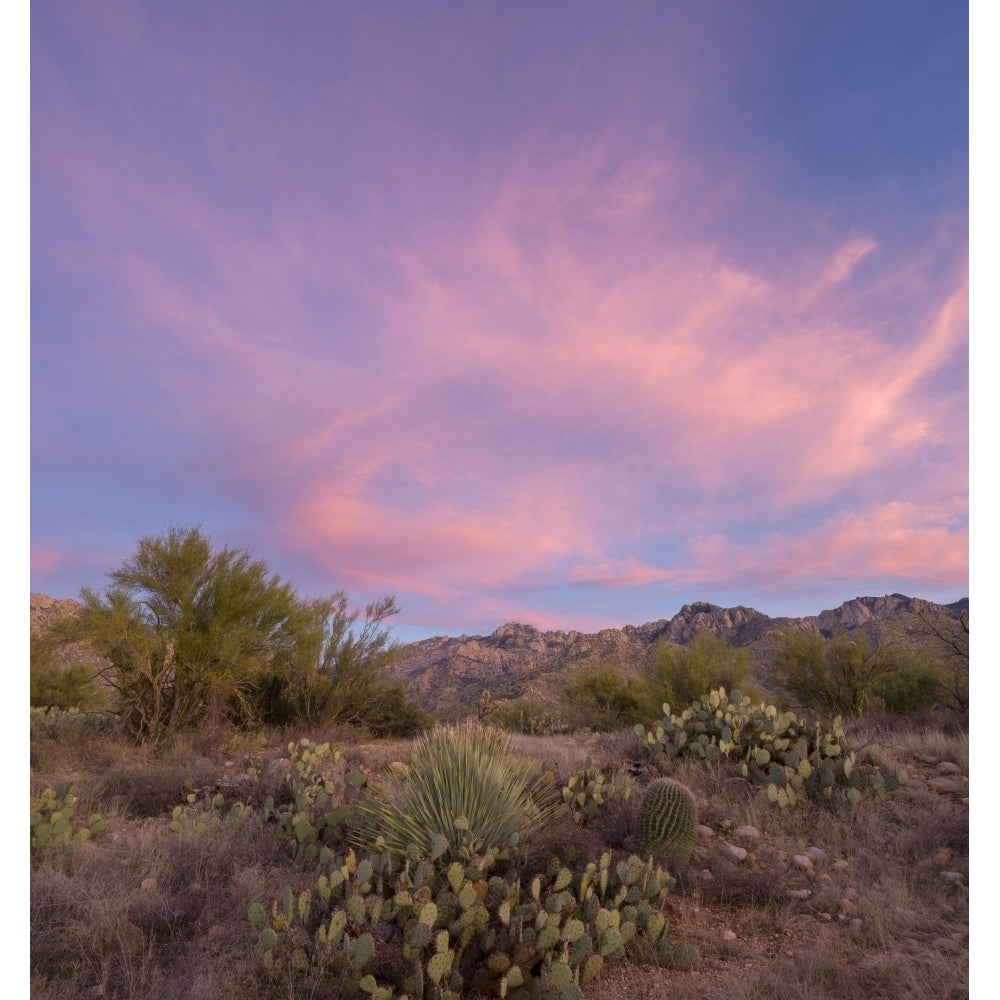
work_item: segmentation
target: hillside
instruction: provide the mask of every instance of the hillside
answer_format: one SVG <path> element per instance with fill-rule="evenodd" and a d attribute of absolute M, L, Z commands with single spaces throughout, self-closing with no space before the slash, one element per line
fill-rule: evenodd
<path fill-rule="evenodd" d="M 403 646 L 393 669 L 412 697 L 431 713 L 442 715 L 472 707 L 485 689 L 496 699 L 534 698 L 551 704 L 579 671 L 598 666 L 610 666 L 629 676 L 645 668 L 662 641 L 686 645 L 696 636 L 707 632 L 724 637 L 731 645 L 749 650 L 758 684 L 766 690 L 778 632 L 794 628 L 816 628 L 828 636 L 837 624 L 864 632 L 873 642 L 898 641 L 919 644 L 922 640 L 915 630 L 914 614 L 954 617 L 968 612 L 968 597 L 947 607 L 899 594 L 876 597 L 858 597 L 817 615 L 801 618 L 773 617 L 743 606 L 724 608 L 703 602 L 686 605 L 672 618 L 593 633 L 548 631 L 517 623 L 506 623 L 487 636 L 436 637 Z M 58 618 L 74 614 L 81 606 L 74 600 L 30 594 L 31 629 L 44 629 Z M 65 663 L 86 658 L 78 648 L 63 652 Z"/>
<path fill-rule="evenodd" d="M 635 674 L 647 664 L 662 641 L 685 645 L 702 632 L 722 636 L 732 645 L 749 650 L 758 682 L 766 688 L 771 660 L 780 630 L 815 627 L 828 636 L 837 624 L 864 632 L 874 643 L 890 640 L 919 643 L 912 617 L 919 612 L 934 616 L 955 616 L 968 612 L 968 598 L 947 606 L 897 594 L 880 597 L 858 597 L 832 609 L 804 618 L 772 617 L 747 607 L 724 608 L 704 602 L 685 605 L 673 618 L 594 633 L 542 631 L 528 625 L 506 623 L 488 636 L 436 637 L 406 645 L 393 669 L 413 696 L 426 709 L 439 714 L 474 704 L 483 690 L 488 689 L 494 699 L 535 698 L 552 701 L 578 670 L 596 666 L 612 666 L 626 674 Z"/>

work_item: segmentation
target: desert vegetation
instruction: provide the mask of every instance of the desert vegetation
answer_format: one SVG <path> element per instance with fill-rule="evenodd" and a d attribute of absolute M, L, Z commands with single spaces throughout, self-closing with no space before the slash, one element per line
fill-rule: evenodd
<path fill-rule="evenodd" d="M 624 998 L 677 994 L 703 999 L 968 997 L 968 728 L 961 701 L 961 638 L 968 621 L 940 635 L 958 652 L 882 659 L 883 671 L 844 670 L 840 636 L 780 647 L 785 667 L 799 661 L 835 686 L 864 687 L 862 700 L 823 705 L 798 697 L 791 679 L 772 700 L 754 689 L 745 662 L 722 643 L 701 642 L 689 654 L 667 653 L 633 687 L 644 694 L 614 725 L 587 726 L 587 704 L 607 713 L 610 704 L 581 697 L 576 727 L 557 705 L 482 700 L 467 720 L 443 726 L 414 706 L 389 673 L 393 650 L 385 620 L 395 608 L 391 598 L 351 613 L 346 596 L 306 603 L 245 552 L 214 550 L 197 530 L 176 530 L 142 543 L 106 592 L 86 594 L 83 616 L 33 640 L 32 692 L 60 694 L 60 703 L 33 706 L 31 716 L 31 995 L 52 997 L 446 1000 L 447 997 Z M 905 695 L 895 705 L 878 684 L 905 671 L 934 678 L 935 699 Z M 629 687 L 594 672 L 578 688 L 627 695 Z M 93 663 L 55 661 L 56 649 L 92 645 Z"/>

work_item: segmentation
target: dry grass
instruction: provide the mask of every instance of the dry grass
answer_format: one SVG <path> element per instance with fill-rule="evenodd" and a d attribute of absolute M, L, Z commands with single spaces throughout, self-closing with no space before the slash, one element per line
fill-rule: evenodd
<path fill-rule="evenodd" d="M 627 962 L 609 968 L 585 993 L 590 1000 L 635 1000 L 678 994 L 693 1000 L 760 1000 L 877 998 L 881 1000 L 958 1000 L 969 995 L 968 737 L 928 725 L 902 727 L 894 720 L 855 734 L 855 739 L 872 740 L 888 762 L 909 768 L 914 785 L 848 813 L 808 805 L 784 812 L 741 790 L 730 769 L 676 764 L 669 773 L 691 787 L 711 836 L 703 837 L 667 908 L 671 939 L 692 941 L 702 953 L 701 967 L 687 974 Z M 66 738 L 33 735 L 31 787 L 75 788 L 87 810 L 96 809 L 108 820 L 108 832 L 98 840 L 34 865 L 31 883 L 31 996 L 48 1000 L 76 1000 L 84 997 L 241 1000 L 334 996 L 321 982 L 298 988 L 266 981 L 257 961 L 255 935 L 246 915 L 250 902 L 274 899 L 286 885 L 304 888 L 313 878 L 290 864 L 270 828 L 255 813 L 210 835 L 170 834 L 166 820 L 189 789 L 219 789 L 229 798 L 260 802 L 280 785 L 268 765 L 298 736 L 338 741 L 342 733 L 268 733 L 261 742 L 218 731 L 148 755 L 102 734 Z M 643 776 L 639 775 L 631 799 L 612 802 L 591 829 L 564 823 L 536 841 L 529 864 L 542 865 L 554 854 L 575 867 L 606 848 L 629 849 Z M 518 753 L 556 768 L 563 779 L 583 765 L 587 756 L 624 779 L 623 763 L 635 758 L 629 733 L 585 739 L 515 736 Z M 410 743 L 354 743 L 348 758 L 376 772 L 410 753 Z M 811 848 L 824 852 L 809 870 L 794 859 Z M 942 761 L 956 765 L 957 775 L 943 775 L 937 768 Z M 732 859 L 729 847 L 744 847 L 746 859 Z M 738 828 L 754 826 L 756 837 Z"/>

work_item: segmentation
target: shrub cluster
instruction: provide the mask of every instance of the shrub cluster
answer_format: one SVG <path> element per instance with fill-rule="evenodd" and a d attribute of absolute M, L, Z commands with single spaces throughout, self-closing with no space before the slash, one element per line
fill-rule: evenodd
<path fill-rule="evenodd" d="M 51 657 L 55 649 L 85 649 L 100 664 L 99 679 L 125 729 L 139 742 L 156 744 L 182 728 L 195 726 L 210 718 L 224 718 L 238 725 L 283 724 L 296 720 L 333 721 L 367 728 L 379 735 L 410 735 L 433 721 L 408 699 L 401 685 L 386 676 L 397 649 L 384 622 L 399 611 L 392 596 L 373 601 L 362 611 L 351 609 L 343 591 L 318 599 L 305 599 L 246 550 L 214 547 L 198 528 L 170 528 L 163 536 L 141 538 L 133 555 L 109 575 L 112 585 L 102 593 L 84 588 L 81 613 L 54 624 L 32 660 L 32 703 L 81 704 L 96 690 L 93 670 L 83 665 L 55 671 Z"/>
<path fill-rule="evenodd" d="M 676 716 L 665 703 L 664 718 L 649 731 L 638 725 L 635 732 L 644 737 L 651 752 L 664 758 L 684 757 L 709 762 L 725 757 L 738 763 L 741 773 L 755 783 L 766 787 L 769 800 L 784 808 L 807 798 L 856 804 L 865 794 L 882 795 L 906 783 L 908 774 L 903 770 L 895 772 L 880 762 L 873 751 L 860 757 L 851 749 L 840 718 L 811 724 L 766 703 L 752 704 L 750 698 L 734 691 L 731 697 L 721 688 L 696 701 Z"/>
<path fill-rule="evenodd" d="M 600 973 L 605 963 L 633 954 L 682 971 L 698 963 L 697 949 L 668 942 L 663 907 L 674 879 L 652 861 L 633 856 L 616 860 L 609 851 L 573 872 L 554 858 L 539 875 L 523 877 L 518 867 L 532 834 L 557 818 L 566 808 L 551 788 L 551 777 L 512 757 L 508 738 L 496 729 L 468 725 L 441 729 L 421 742 L 408 765 L 393 765 L 386 787 L 374 787 L 349 778 L 340 751 L 302 741 L 291 745 L 290 783 L 295 789 L 295 801 L 281 808 L 266 805 L 298 847 L 299 862 L 316 868 L 313 886 L 297 893 L 287 888 L 277 900 L 254 902 L 247 914 L 258 932 L 263 972 L 306 992 L 321 983 L 339 996 L 393 1000 L 451 1000 L 470 993 L 499 995 L 517 1000 L 581 1000 L 583 987 Z M 218 796 L 190 806 L 224 821 L 225 806 Z M 350 802 L 352 785 L 359 796 Z"/>

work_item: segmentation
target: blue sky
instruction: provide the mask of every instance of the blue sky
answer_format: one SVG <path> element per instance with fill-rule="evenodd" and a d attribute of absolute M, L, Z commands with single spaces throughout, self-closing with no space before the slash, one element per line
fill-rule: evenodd
<path fill-rule="evenodd" d="M 31 8 L 31 589 L 62 597 L 101 584 L 143 536 L 198 522 L 218 544 L 246 545 L 309 595 L 343 588 L 358 602 L 395 593 L 400 637 L 486 632 L 509 620 L 582 631 L 667 617 L 694 600 L 750 605 L 770 614 L 812 614 L 858 595 L 897 592 L 948 602 L 968 594 L 968 168 L 968 17 L 963 5 L 909 2 L 823 4 L 787 2 L 753 4 L 284 4 L 44 3 Z"/>

